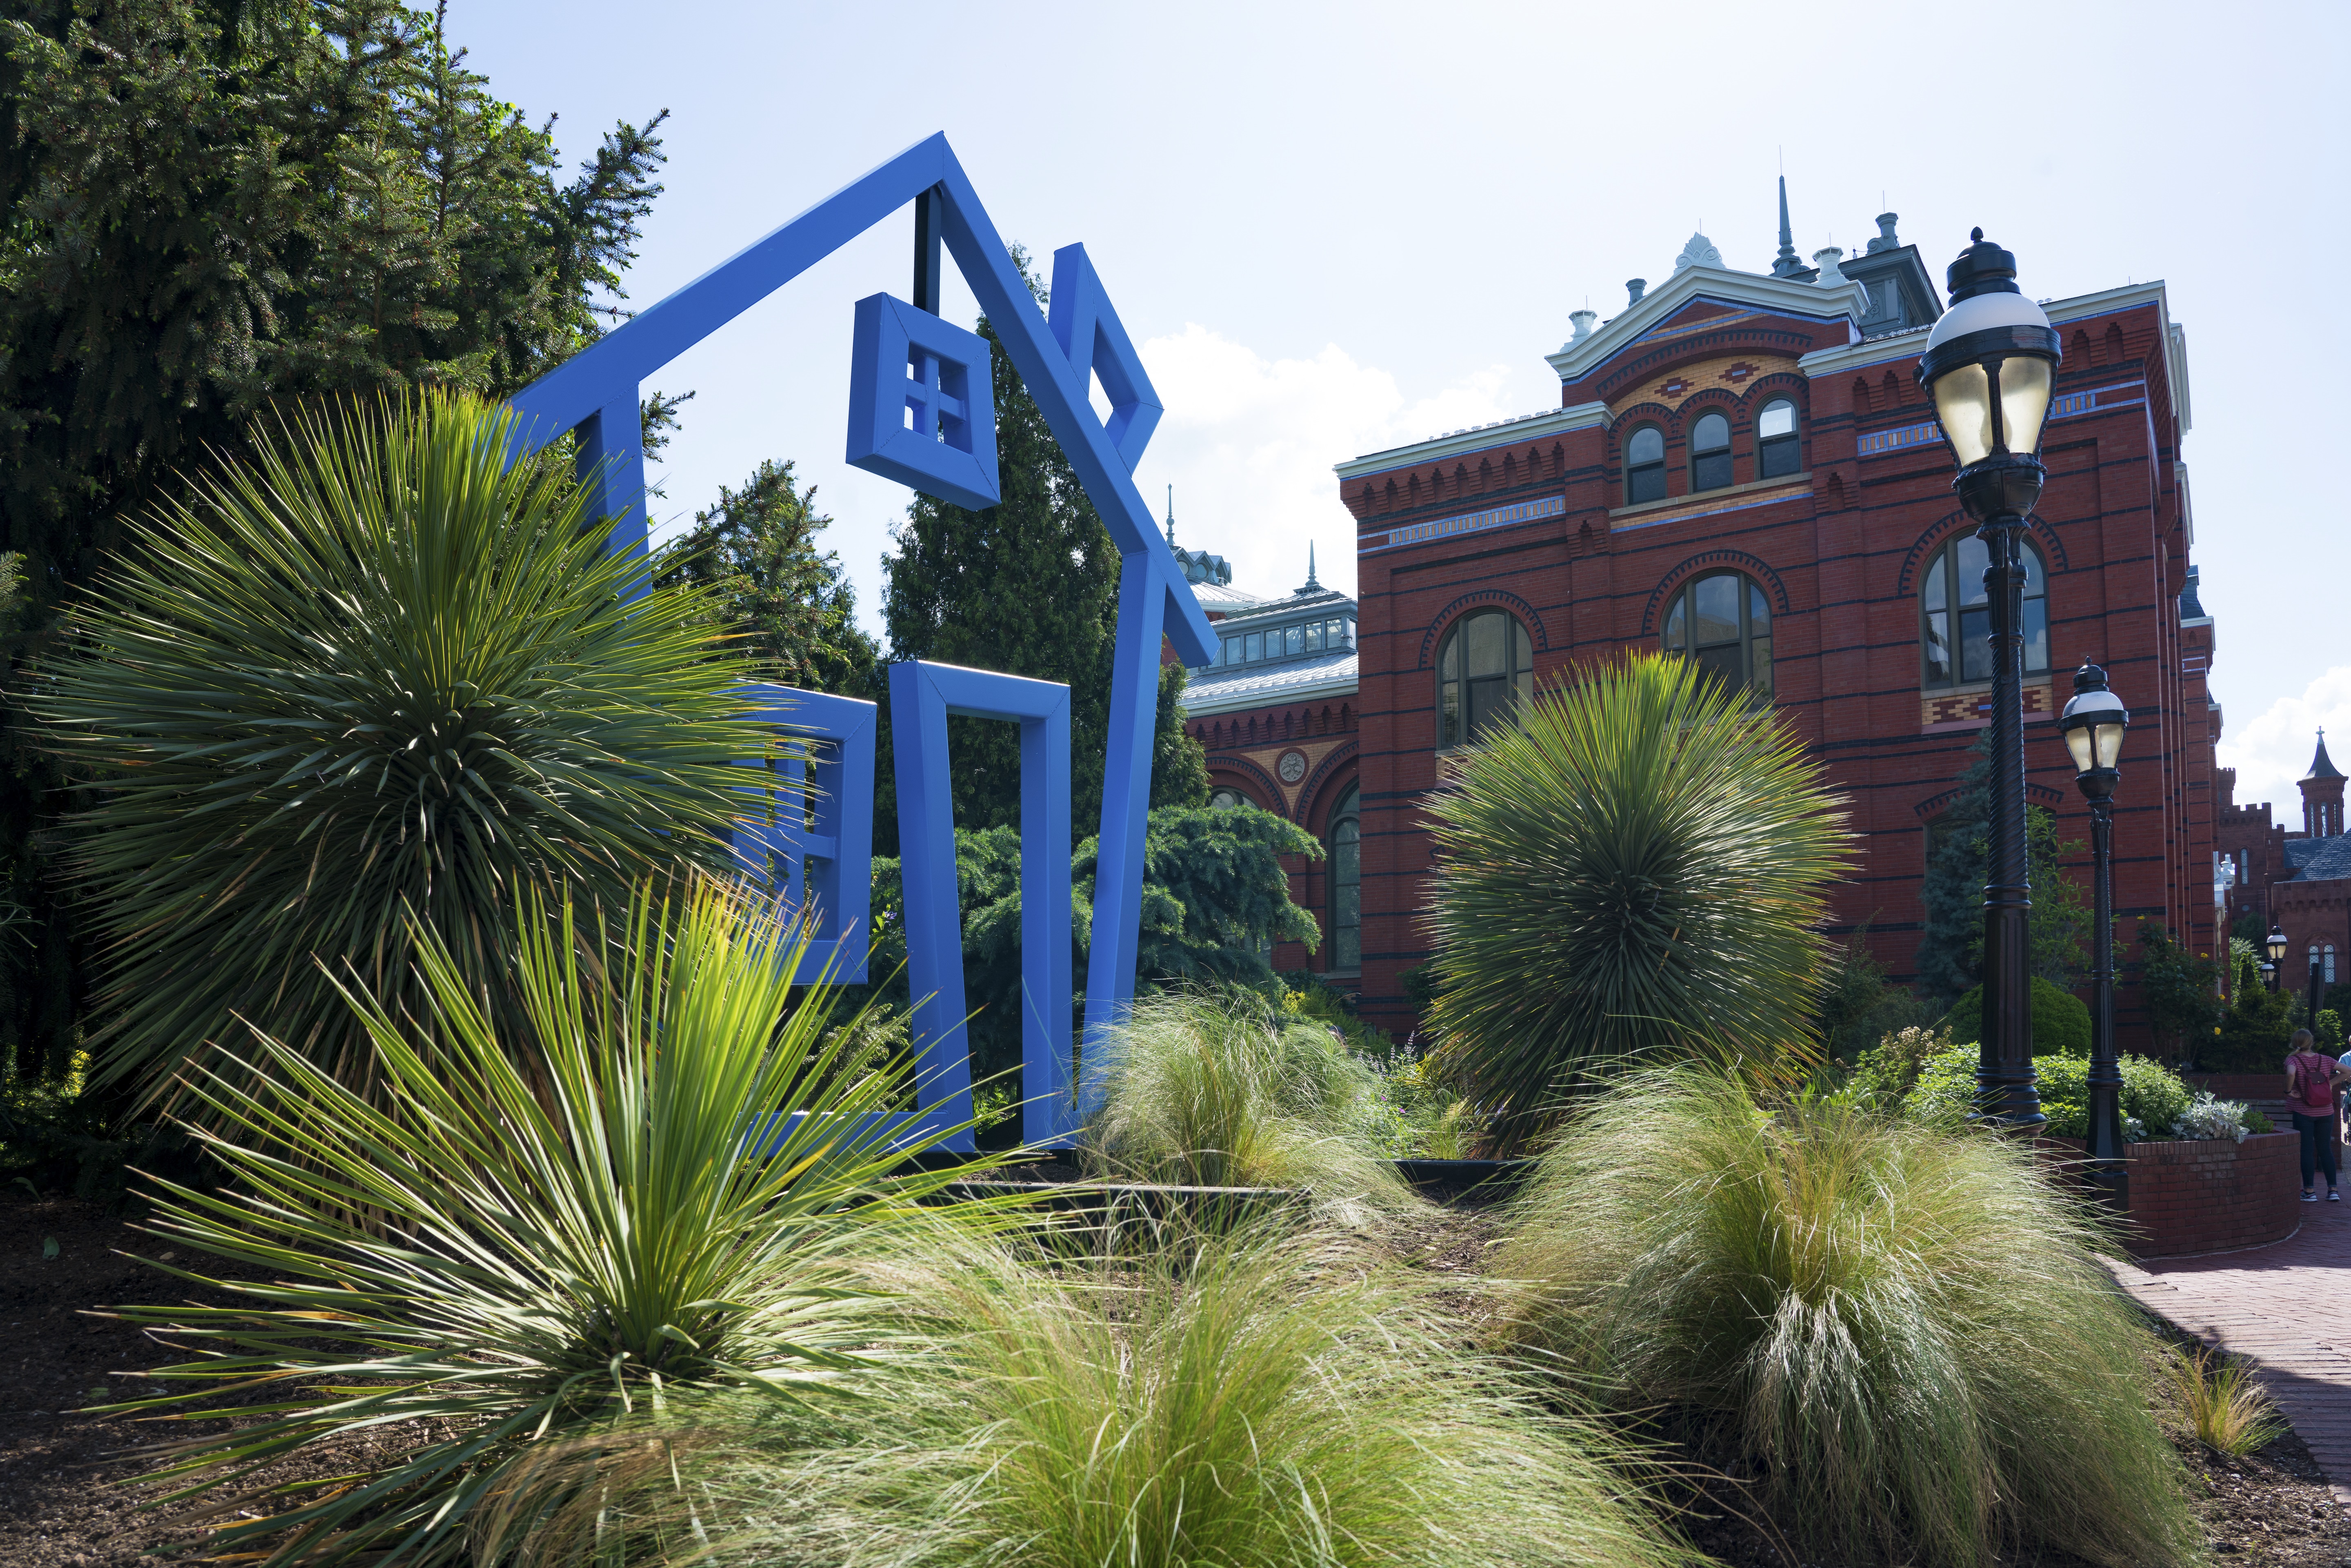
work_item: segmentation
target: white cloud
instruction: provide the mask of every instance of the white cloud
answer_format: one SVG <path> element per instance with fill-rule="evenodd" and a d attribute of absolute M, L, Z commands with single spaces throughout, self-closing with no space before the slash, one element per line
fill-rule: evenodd
<path fill-rule="evenodd" d="M 2247 721 L 2231 716 L 2217 751 L 2219 765 L 2237 769 L 2235 799 L 2240 804 L 2268 800 L 2279 806 L 2278 819 L 2298 829 L 2301 821 L 2296 781 L 2305 775 L 2314 754 L 2316 730 L 2323 727 L 2334 732 L 2336 748 L 2351 747 L 2351 666 L 2335 666 L 2313 680 L 2301 695 L 2280 697 L 2265 711 Z"/>
<path fill-rule="evenodd" d="M 1174 483 L 1177 543 L 1226 556 L 1235 565 L 1235 585 L 1262 591 L 1285 591 L 1303 581 L 1310 539 L 1325 585 L 1352 592 L 1354 588 L 1354 523 L 1341 501 L 1332 465 L 1354 456 L 1543 407 L 1543 393 L 1526 371 L 1499 364 L 1475 371 L 1429 395 L 1408 402 L 1390 371 L 1363 364 L 1334 343 L 1311 359 L 1269 360 L 1197 323 L 1181 332 L 1149 340 L 1139 350 L 1167 412 L 1136 475 L 1144 493 L 1157 503 Z"/>

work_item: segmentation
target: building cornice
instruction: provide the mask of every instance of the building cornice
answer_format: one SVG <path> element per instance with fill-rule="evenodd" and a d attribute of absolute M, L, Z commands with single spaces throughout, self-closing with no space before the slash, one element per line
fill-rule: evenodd
<path fill-rule="evenodd" d="M 1616 352 L 1629 348 L 1689 302 L 1702 296 L 1753 306 L 1778 314 L 1829 322 L 1843 318 L 1850 331 L 1865 311 L 1866 291 L 1857 280 L 1830 287 L 1713 267 L 1693 267 L 1677 271 L 1656 289 L 1578 342 L 1572 342 L 1544 358 L 1565 385 L 1585 378 Z"/>
<path fill-rule="evenodd" d="M 1334 471 L 1342 480 L 1568 432 L 1605 425 L 1609 416 L 1606 404 L 1593 402 L 1531 414 L 1450 434 L 1412 444 L 1366 455 L 1334 465 Z"/>
<path fill-rule="evenodd" d="M 2167 377 L 2182 430 L 2189 429 L 2185 332 L 2168 318 L 2167 290 L 2162 279 L 2144 285 L 2134 285 L 2042 303 L 2053 325 L 2062 325 L 2148 305 L 2156 308 L 2165 348 Z M 1845 346 L 1815 350 L 1798 359 L 1799 370 L 1811 378 L 1896 362 L 1913 363 L 1920 357 L 1929 328 L 1922 327 L 1901 332 L 1882 334 Z"/>

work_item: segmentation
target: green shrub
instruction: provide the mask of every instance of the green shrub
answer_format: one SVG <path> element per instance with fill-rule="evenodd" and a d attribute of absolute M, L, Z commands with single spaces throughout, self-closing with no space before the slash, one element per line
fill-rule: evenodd
<path fill-rule="evenodd" d="M 1765 1110 L 1729 1072 L 1687 1067 L 1641 1073 L 1583 1109 L 1542 1158 L 1507 1218 L 1512 1239 L 1498 1272 L 1531 1283 L 1521 1329 L 1634 1408 L 1663 1408 L 1684 1418 L 1707 1459 L 1760 1465 L 1777 1517 L 1823 1554 L 1935 1565 L 1989 1565 L 2009 1546 L 2035 1542 L 2120 1568 L 2152 1568 L 2195 1560 L 2199 1542 L 2178 1461 L 2151 1415 L 2147 1381 L 2152 1338 L 2093 1254 L 2111 1243 L 2028 1146 L 1857 1109 L 1804 1103 Z"/>
<path fill-rule="evenodd" d="M 2296 998 L 2289 992 L 2273 991 L 2257 980 L 2241 987 L 2232 1003 L 2220 1011 L 2218 1033 L 2207 1037 L 2193 1050 L 2196 1061 L 2207 1071 L 2220 1072 L 2275 1072 L 2283 1076 L 2284 1059 L 2289 1055 Z"/>
<path fill-rule="evenodd" d="M 1679 658 L 1638 653 L 1582 671 L 1580 679 L 1541 693 L 1458 757 L 1454 785 L 1427 798 L 1439 852 L 1427 915 L 1443 988 L 1432 1004 L 1440 1052 L 1498 1115 L 1498 1134 L 1513 1144 L 1558 1117 L 1568 1097 L 1601 1075 L 1640 1059 L 1696 1054 L 1770 1059 L 1807 1048 L 1824 958 L 1823 891 L 1851 862 L 1838 800 L 1823 786 L 1819 767 L 1773 714 Z"/>
<path fill-rule="evenodd" d="M 611 555 L 563 464 L 507 461 L 517 434 L 512 411 L 464 397 L 421 394 L 399 404 L 300 416 L 256 433 L 254 455 L 193 478 L 189 500 L 166 504 L 114 565 L 102 600 L 76 612 L 85 653 L 55 665 L 37 705 L 52 745 L 107 782 L 81 825 L 81 867 L 110 937 L 102 1002 L 113 1013 L 91 1079 L 164 1094 L 189 1061 L 233 1072 L 235 1059 L 206 1049 L 245 1040 L 241 1017 L 366 1094 L 375 1080 L 369 1036 L 334 988 L 349 971 L 395 1016 L 424 1007 L 411 935 L 419 923 L 441 934 L 452 960 L 509 1020 L 507 902 L 519 886 L 552 889 L 618 922 L 636 880 L 684 862 L 726 867 L 722 831 L 740 811 L 741 761 L 777 751 L 777 729 L 753 721 L 737 690 L 747 667 L 706 636 L 715 604 L 705 590 L 656 589 L 629 597 L 645 569 L 631 556 Z"/>
<path fill-rule="evenodd" d="M 1915 1085 L 1927 1061 L 1952 1046 L 1949 1031 L 1912 1026 L 1886 1034 L 1877 1043 L 1863 1052 L 1843 1087 L 1843 1094 L 1852 1103 L 1883 1109 L 1897 1108 Z"/>
<path fill-rule="evenodd" d="M 356 1432 L 419 1422 L 343 1486 L 214 1526 L 208 1547 L 290 1563 L 326 1542 L 363 1559 L 403 1542 L 402 1563 L 465 1563 L 470 1516 L 533 1452 L 695 1385 L 741 1385 L 795 1398 L 821 1398 L 890 1350 L 895 1307 L 865 1273 L 874 1259 L 956 1218 L 918 1205 L 961 1173 L 902 1174 L 883 1121 L 894 1075 L 835 1071 L 852 1030 L 819 1044 L 831 1000 L 820 986 L 792 1000 L 797 937 L 762 900 L 705 883 L 674 905 L 640 893 L 617 941 L 587 941 L 571 915 L 528 912 L 513 923 L 526 1035 L 502 1035 L 437 935 L 412 933 L 425 982 L 430 1049 L 377 998 L 350 993 L 382 1071 L 383 1107 L 281 1042 L 260 1040 L 258 1079 L 211 1073 L 193 1088 L 222 1131 L 202 1134 L 236 1185 L 214 1196 L 164 1183 L 153 1231 L 187 1249 L 262 1266 L 267 1281 L 197 1280 L 241 1304 L 126 1306 L 118 1314 L 200 1357 L 144 1375 L 182 1389 L 118 1409 L 186 1414 L 192 1401 L 276 1378 L 284 1392 L 248 1421 L 162 1446 L 161 1478 L 179 1500 L 236 1484 L 251 1465 Z M 766 1112 L 767 1158 L 743 1158 L 751 1111 Z M 600 973 L 598 959 L 617 948 L 622 967 Z"/>
<path fill-rule="evenodd" d="M 1132 1019 L 1111 1040 L 1105 1103 L 1084 1130 L 1081 1145 L 1087 1163 L 1099 1173 L 1134 1180 L 1210 1186 L 1311 1187 L 1323 1200 L 1405 1202 L 1409 1195 L 1390 1163 L 1377 1156 L 1361 1134 L 1363 1103 L 1374 1088 L 1374 1074 L 1319 1025 L 1284 1024 L 1252 997 L 1181 991 L 1137 998 Z"/>
<path fill-rule="evenodd" d="M 2143 1138 L 2166 1138 L 2194 1099 L 2194 1092 L 2175 1071 L 2150 1059 L 2127 1053 L 2118 1060 L 2124 1084 L 2120 1098 L 2123 1117 L 2138 1123 Z M 1965 1119 L 1973 1103 L 1980 1050 L 1978 1045 L 1955 1046 L 1928 1059 L 1903 1108 L 1919 1119 L 1948 1122 Z M 2086 1057 L 2037 1055 L 2032 1061 L 2049 1136 L 2086 1138 L 2089 1134 Z"/>
<path fill-rule="evenodd" d="M 2088 1057 L 2091 1046 L 2089 1009 L 2079 998 L 2036 976 L 2031 982 L 2030 1004 L 2034 1055 Z M 1961 996 L 1943 1021 L 1943 1027 L 1956 1043 L 1975 1044 L 1982 1039 L 1982 988 L 1979 986 Z"/>
<path fill-rule="evenodd" d="M 635 1536 L 640 1554 L 782 1568 L 956 1568 L 997 1563 L 1030 1568 L 1659 1568 L 1695 1561 L 1618 1464 L 1625 1449 L 1592 1422 L 1553 1412 L 1509 1365 L 1463 1354 L 1454 1315 L 1422 1285 L 1361 1271 L 1360 1260 L 1286 1233 L 1158 1254 L 1138 1271 L 1067 1268 L 1061 1275 L 974 1260 L 928 1284 L 940 1337 L 887 1395 L 845 1406 L 824 1429 L 765 1404 L 686 1402 L 672 1422 L 581 1458 L 556 1490 L 584 1501 L 548 1532 L 537 1561 L 588 1561 L 590 1542 Z"/>

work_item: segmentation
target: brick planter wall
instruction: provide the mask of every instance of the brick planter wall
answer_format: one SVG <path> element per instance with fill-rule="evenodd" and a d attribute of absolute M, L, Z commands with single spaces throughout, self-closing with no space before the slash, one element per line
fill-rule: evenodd
<path fill-rule="evenodd" d="M 2143 1143 L 2128 1146 L 2133 1256 L 2139 1258 L 2170 1257 L 2258 1246 L 2291 1236 L 2299 1225 L 2299 1137 L 2287 1132 L 2252 1135 L 2241 1144 L 2222 1140 Z"/>

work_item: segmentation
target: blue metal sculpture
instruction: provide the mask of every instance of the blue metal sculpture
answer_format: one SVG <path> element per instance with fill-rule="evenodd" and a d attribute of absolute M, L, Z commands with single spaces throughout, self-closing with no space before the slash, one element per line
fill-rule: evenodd
<path fill-rule="evenodd" d="M 859 350 L 852 371 L 852 461 L 966 507 L 995 500 L 992 428 L 981 448 L 986 362 L 936 318 L 940 246 L 950 252 L 1123 557 L 1085 1018 L 1086 1071 L 1080 1108 L 1090 1111 L 1101 1099 L 1103 1035 L 1124 1019 L 1133 993 L 1160 650 L 1164 635 L 1186 664 L 1205 664 L 1216 645 L 1207 622 L 1131 476 L 1161 412 L 1155 391 L 1081 246 L 1055 254 L 1050 322 L 1040 311 L 943 133 L 911 147 L 601 339 L 516 396 L 531 451 L 578 432 L 580 473 L 602 515 L 613 517 L 613 549 L 643 549 L 646 532 L 639 401 L 647 378 L 802 271 L 911 202 L 915 209 L 915 305 L 878 296 L 861 306 Z M 912 454 L 899 436 L 911 413 L 944 452 Z M 1087 389 L 1098 375 L 1114 405 L 1108 427 L 1093 414 Z M 883 327 L 880 300 L 906 333 L 904 349 Z M 944 367 L 951 363 L 967 374 L 958 398 Z M 865 308 L 876 313 L 871 341 L 863 332 Z"/>
<path fill-rule="evenodd" d="M 1070 702 L 1067 685 L 925 661 L 907 661 L 890 666 L 891 692 L 914 1035 L 924 1046 L 914 1070 L 918 1106 L 941 1124 L 962 1126 L 973 1114 L 946 718 L 951 715 L 1008 720 L 1020 724 L 1021 963 L 1023 1141 L 1032 1145 L 1063 1143 L 1076 1126 L 1069 1080 L 1072 1040 L 1070 835 Z M 969 1150 L 974 1135 L 967 1129 L 945 1146 Z"/>
<path fill-rule="evenodd" d="M 763 683 L 747 689 L 758 713 L 803 743 L 805 757 L 748 759 L 744 766 L 770 774 L 741 787 L 755 799 L 735 830 L 732 843 L 739 870 L 747 881 L 778 895 L 786 907 L 807 911 L 814 927 L 795 977 L 802 983 L 865 984 L 870 940 L 872 831 L 877 729 L 875 703 Z"/>

